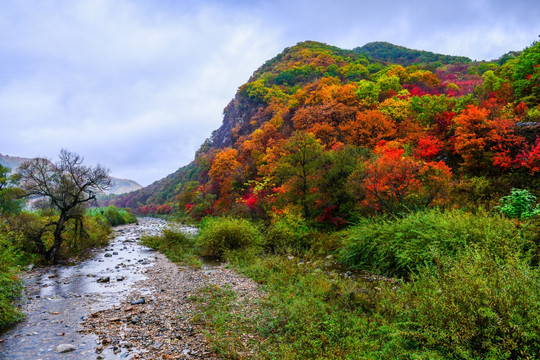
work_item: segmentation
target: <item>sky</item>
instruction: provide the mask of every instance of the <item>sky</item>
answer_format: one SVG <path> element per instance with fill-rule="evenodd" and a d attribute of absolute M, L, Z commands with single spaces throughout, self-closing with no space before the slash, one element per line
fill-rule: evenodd
<path fill-rule="evenodd" d="M 540 2 L 521 0 L 414 0 L 402 1 L 324 0 L 229 0 L 4 0 L 0 9 L 0 153 L 4 155 L 56 159 L 62 148 L 81 154 L 88 165 L 100 164 L 110 169 L 111 176 L 132 179 L 145 186 L 164 177 L 192 161 L 196 150 L 222 123 L 224 108 L 257 68 L 286 48 L 307 39 L 349 49 L 375 41 L 385 41 L 415 49 L 469 57 L 474 60 L 494 60 L 509 51 L 524 49 L 540 36 Z"/>

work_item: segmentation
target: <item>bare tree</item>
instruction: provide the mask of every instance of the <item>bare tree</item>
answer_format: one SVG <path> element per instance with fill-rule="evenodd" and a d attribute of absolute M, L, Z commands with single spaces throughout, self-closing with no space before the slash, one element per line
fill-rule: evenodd
<path fill-rule="evenodd" d="M 21 187 L 29 197 L 38 198 L 44 198 L 49 201 L 51 206 L 59 212 L 58 220 L 45 225 L 54 227 L 54 243 L 48 250 L 40 238 L 34 240 L 39 251 L 47 261 L 55 262 L 58 250 L 64 241 L 62 235 L 69 221 L 81 217 L 85 207 L 96 199 L 96 194 L 105 190 L 111 186 L 111 178 L 107 175 L 109 171 L 100 165 L 90 167 L 83 165 L 83 157 L 62 148 L 57 164 L 43 158 L 35 158 L 25 162 L 19 166 L 18 171 L 21 177 Z"/>

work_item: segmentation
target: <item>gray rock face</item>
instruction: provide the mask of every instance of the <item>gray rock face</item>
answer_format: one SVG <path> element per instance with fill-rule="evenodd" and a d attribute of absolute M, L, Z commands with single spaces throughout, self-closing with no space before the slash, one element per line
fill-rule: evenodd
<path fill-rule="evenodd" d="M 76 350 L 76 348 L 74 345 L 68 344 L 60 344 L 53 350 L 59 353 L 65 353 L 70 352 Z"/>

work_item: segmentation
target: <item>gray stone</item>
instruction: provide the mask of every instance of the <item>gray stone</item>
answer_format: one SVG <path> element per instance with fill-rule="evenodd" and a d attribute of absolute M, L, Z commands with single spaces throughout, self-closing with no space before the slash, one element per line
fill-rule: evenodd
<path fill-rule="evenodd" d="M 59 344 L 54 350 L 59 353 L 65 353 L 70 352 L 76 350 L 76 348 L 74 345 L 68 344 Z"/>

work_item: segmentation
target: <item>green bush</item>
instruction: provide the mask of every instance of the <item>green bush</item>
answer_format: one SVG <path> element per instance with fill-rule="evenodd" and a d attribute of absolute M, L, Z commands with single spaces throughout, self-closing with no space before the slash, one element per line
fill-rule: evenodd
<path fill-rule="evenodd" d="M 141 241 L 142 244 L 162 252 L 164 254 L 172 261 L 197 267 L 201 265 L 196 255 L 196 244 L 193 236 L 184 232 L 167 229 L 159 236 L 142 236 Z"/>
<path fill-rule="evenodd" d="M 412 214 L 402 219 L 390 220 L 367 220 L 343 232 L 343 244 L 339 256 L 341 262 L 355 269 L 372 271 L 389 276 L 407 277 L 418 268 L 426 265 L 431 266 L 440 255 L 455 257 L 469 246 L 486 247 L 495 255 L 501 257 L 508 253 L 515 252 L 524 253 L 534 247 L 532 236 L 526 227 L 517 227 L 513 221 L 501 216 L 480 212 L 476 214 L 454 210 L 444 212 L 437 209 L 433 209 Z"/>
<path fill-rule="evenodd" d="M 309 249 L 310 243 L 308 233 L 309 235 L 310 230 L 304 220 L 301 217 L 290 215 L 277 217 L 271 225 L 264 231 L 264 246 L 267 251 L 278 254 L 295 254 Z"/>
<path fill-rule="evenodd" d="M 247 220 L 234 218 L 222 217 L 216 218 L 206 218 L 201 224 L 200 231 L 197 238 L 202 256 L 215 257 L 223 257 L 224 253 L 229 250 L 242 249 L 261 246 L 262 241 L 262 237 L 258 228 Z"/>
<path fill-rule="evenodd" d="M 534 206 L 537 198 L 525 189 L 517 189 L 513 188 L 510 195 L 501 198 L 500 201 L 501 205 L 496 208 L 500 211 L 499 212 L 511 218 L 524 219 L 528 219 L 540 213 L 540 209 L 538 205 Z"/>
<path fill-rule="evenodd" d="M 87 214 L 91 216 L 99 218 L 102 221 L 114 227 L 115 226 L 133 223 L 136 223 L 137 221 L 136 217 L 129 212 L 123 208 L 118 208 L 114 205 L 110 205 L 104 208 L 91 208 L 87 210 Z"/>
<path fill-rule="evenodd" d="M 65 240 L 60 249 L 60 252 L 63 257 L 68 258 L 86 255 L 88 250 L 93 248 L 107 246 L 112 230 L 110 225 L 104 222 L 98 217 L 85 215 L 82 219 L 76 219 L 71 221 L 68 225 L 65 234 Z"/>
<path fill-rule="evenodd" d="M 22 289 L 21 283 L 18 279 L 17 274 L 16 259 L 20 256 L 17 251 L 13 246 L 11 238 L 15 235 L 7 229 L 7 225 L 0 219 L 0 307 L 0 330 L 15 322 L 21 320 L 23 316 L 14 305 L 15 301 L 20 297 Z"/>
<path fill-rule="evenodd" d="M 391 290 L 386 292 L 380 308 L 385 310 L 385 316 L 396 328 L 394 340 L 388 351 L 397 352 L 432 354 L 438 354 L 437 358 L 468 359 L 535 359 L 540 353 L 540 274 L 537 268 L 530 267 L 524 259 L 513 254 L 500 258 L 485 249 L 477 250 L 471 249 L 456 259 L 447 258 L 441 261 L 438 267 L 425 267 L 398 291 Z"/>

